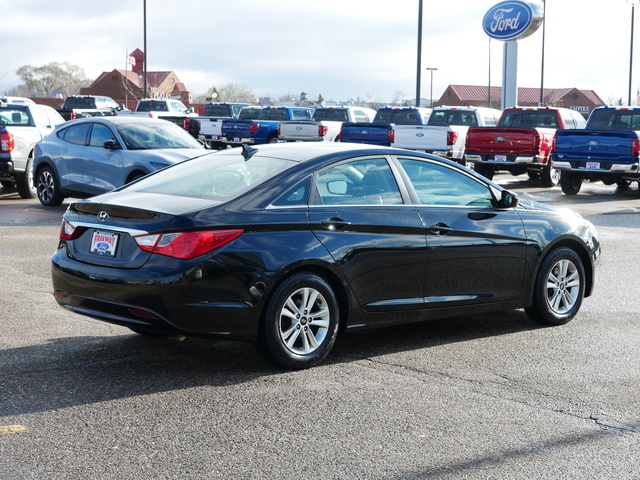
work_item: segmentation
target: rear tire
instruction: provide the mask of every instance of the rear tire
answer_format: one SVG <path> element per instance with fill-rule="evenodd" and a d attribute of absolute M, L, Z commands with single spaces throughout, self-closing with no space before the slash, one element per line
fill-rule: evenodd
<path fill-rule="evenodd" d="M 333 346 L 337 337 L 339 321 L 339 309 L 336 296 L 331 287 L 324 279 L 314 274 L 302 272 L 290 276 L 279 285 L 268 300 L 260 326 L 259 336 L 256 346 L 260 354 L 269 362 L 285 368 L 294 369 L 302 369 L 314 366 L 325 358 Z"/>
<path fill-rule="evenodd" d="M 560 182 L 561 188 L 564 194 L 569 195 L 576 195 L 580 190 L 582 183 L 582 179 L 581 175 L 574 172 L 562 172 L 560 178 Z"/>
<path fill-rule="evenodd" d="M 493 165 L 488 165 L 480 163 L 475 163 L 474 165 L 474 169 L 475 171 L 489 180 L 493 179 L 495 169 Z"/>
<path fill-rule="evenodd" d="M 525 309 L 528 316 L 537 323 L 548 325 L 560 325 L 568 323 L 577 313 L 583 300 L 585 289 L 585 273 L 583 264 L 581 259 L 573 249 L 561 247 L 550 252 L 544 260 L 541 266 L 535 283 L 533 301 L 532 305 Z"/>
<path fill-rule="evenodd" d="M 560 180 L 561 175 L 559 171 L 554 168 L 549 164 L 543 167 L 540 175 L 542 186 L 546 188 L 549 188 L 557 186 Z"/>
<path fill-rule="evenodd" d="M 53 207 L 61 204 L 64 198 L 60 191 L 60 189 L 57 178 L 52 170 L 49 166 L 45 166 L 38 172 L 37 183 L 37 195 L 40 202 L 43 206 Z"/>
<path fill-rule="evenodd" d="M 34 183 L 33 170 L 33 157 L 34 156 L 30 155 L 27 161 L 26 167 L 24 172 L 18 176 L 16 180 L 16 184 L 20 197 L 24 199 L 29 199 L 37 197 L 37 189 Z"/>

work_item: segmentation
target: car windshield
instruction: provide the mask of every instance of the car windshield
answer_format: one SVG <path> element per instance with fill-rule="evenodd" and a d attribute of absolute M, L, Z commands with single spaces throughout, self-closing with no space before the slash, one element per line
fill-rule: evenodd
<path fill-rule="evenodd" d="M 159 121 L 152 123 L 137 123 L 117 124 L 115 127 L 124 141 L 126 148 L 130 150 L 163 149 L 200 148 L 200 144 L 190 135 L 178 126 L 167 121 Z"/>
<path fill-rule="evenodd" d="M 130 186 L 126 190 L 131 191 L 210 199 L 222 202 L 231 199 L 265 181 L 294 164 L 289 160 L 273 158 L 254 157 L 246 162 L 239 152 L 232 153 L 219 153 L 203 156 L 175 165 Z"/>

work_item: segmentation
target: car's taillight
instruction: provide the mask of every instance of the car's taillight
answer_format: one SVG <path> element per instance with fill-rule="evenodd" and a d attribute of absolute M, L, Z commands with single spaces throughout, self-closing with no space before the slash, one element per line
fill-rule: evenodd
<path fill-rule="evenodd" d="M 557 152 L 557 138 L 555 135 L 552 140 L 550 152 L 552 154 Z"/>
<path fill-rule="evenodd" d="M 243 230 L 210 230 L 206 231 L 177 232 L 161 234 L 154 234 L 137 236 L 133 237 L 141 250 L 148 252 L 180 259 L 189 259 L 197 257 L 210 252 L 228 243 L 242 235 Z"/>
<path fill-rule="evenodd" d="M 636 138 L 632 139 L 632 149 L 631 156 L 636 158 L 640 157 L 640 139 Z"/>
<path fill-rule="evenodd" d="M 450 130 L 447 133 L 447 145 L 450 146 L 454 145 L 457 139 L 458 135 L 458 133 L 454 131 Z"/>
<path fill-rule="evenodd" d="M 328 126 L 323 125 L 319 125 L 318 132 L 318 133 L 320 137 L 324 137 L 328 131 Z"/>
<path fill-rule="evenodd" d="M 81 236 L 81 234 L 87 229 L 84 227 L 77 227 L 72 224 L 63 218 L 60 231 L 59 238 L 61 240 L 73 240 Z"/>
<path fill-rule="evenodd" d="M 251 135 L 255 135 L 257 132 L 259 128 L 259 125 L 257 124 L 252 124 L 250 127 L 250 133 Z"/>
<path fill-rule="evenodd" d="M 540 136 L 538 135 L 534 135 L 533 138 L 533 148 L 535 152 L 539 152 L 541 143 Z"/>
<path fill-rule="evenodd" d="M 186 118 L 188 119 L 184 119 L 183 124 L 183 129 L 187 131 L 189 130 L 190 126 L 190 119 Z"/>
<path fill-rule="evenodd" d="M 13 133 L 8 132 L 2 132 L 0 135 L 0 151 L 3 153 L 11 153 L 14 149 L 15 145 L 15 141 Z"/>
<path fill-rule="evenodd" d="M 388 140 L 390 144 L 394 143 L 395 139 L 395 132 L 393 128 L 390 128 L 388 134 Z"/>

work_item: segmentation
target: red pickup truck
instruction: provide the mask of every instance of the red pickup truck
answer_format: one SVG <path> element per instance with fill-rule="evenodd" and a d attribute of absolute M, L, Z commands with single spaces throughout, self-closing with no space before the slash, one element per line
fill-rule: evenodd
<path fill-rule="evenodd" d="M 496 127 L 481 127 L 469 128 L 466 138 L 465 151 L 465 161 L 473 163 L 474 170 L 490 179 L 496 171 L 503 170 L 515 175 L 527 173 L 531 179 L 540 179 L 544 188 L 558 185 L 560 174 L 551 166 L 550 157 L 555 135 L 556 129 L 583 129 L 587 121 L 577 112 L 566 108 L 544 107 L 512 107 L 504 110 Z"/>

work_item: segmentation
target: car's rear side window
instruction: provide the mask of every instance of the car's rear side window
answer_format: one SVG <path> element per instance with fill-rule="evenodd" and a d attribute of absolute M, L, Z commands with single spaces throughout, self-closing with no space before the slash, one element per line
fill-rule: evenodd
<path fill-rule="evenodd" d="M 90 123 L 81 123 L 83 124 L 73 125 L 67 128 L 60 132 L 59 136 L 67 142 L 74 144 L 85 145 L 86 143 L 88 131 L 90 127 Z"/>

